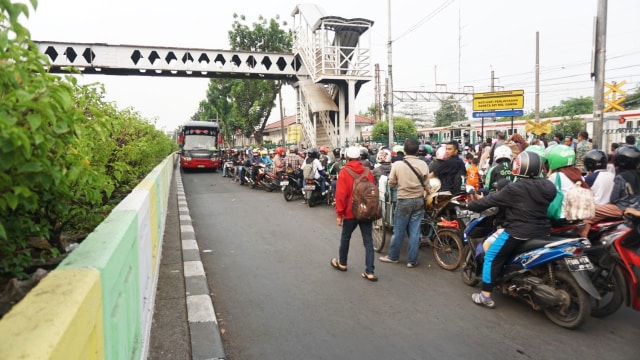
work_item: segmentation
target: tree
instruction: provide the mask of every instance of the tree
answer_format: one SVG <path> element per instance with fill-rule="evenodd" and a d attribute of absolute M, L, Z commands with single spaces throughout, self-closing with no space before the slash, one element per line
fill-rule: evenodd
<path fill-rule="evenodd" d="M 411 119 L 400 117 L 394 117 L 393 125 L 394 133 L 394 137 L 397 138 L 403 139 L 417 136 L 417 131 L 416 127 L 414 123 Z M 389 130 L 389 121 L 380 121 L 374 125 L 372 133 L 372 137 L 377 139 L 380 138 L 388 138 Z"/>
<path fill-rule="evenodd" d="M 452 98 L 441 100 L 441 107 L 435 113 L 435 127 L 447 126 L 451 124 L 452 122 L 466 120 L 466 111 L 457 101 Z"/>
<path fill-rule="evenodd" d="M 638 86 L 635 91 L 635 92 L 628 95 L 626 100 L 622 104 L 627 110 L 632 109 L 640 109 L 640 86 Z"/>
<path fill-rule="evenodd" d="M 543 110 L 540 115 L 541 118 L 556 117 L 568 117 L 585 114 L 589 114 L 593 112 L 593 97 L 580 97 L 578 98 L 570 98 L 566 100 L 561 100 L 560 105 L 556 106 L 552 106 L 551 108 Z"/>
<path fill-rule="evenodd" d="M 565 136 L 571 136 L 575 139 L 580 131 L 585 130 L 585 124 L 583 120 L 578 118 L 569 117 L 569 118 L 563 120 L 557 124 L 553 126 L 552 134 L 561 133 Z"/>
<path fill-rule="evenodd" d="M 243 132 L 246 136 L 254 135 L 257 142 L 261 145 L 263 132 L 275 103 L 276 98 L 283 84 L 281 81 L 269 80 L 248 80 L 242 79 L 232 81 L 229 99 L 233 105 L 233 117 L 242 124 Z M 292 46 L 292 34 L 288 31 L 283 30 L 280 26 L 287 26 L 286 22 L 279 23 L 279 15 L 274 19 L 268 20 L 262 16 L 250 27 L 244 23 L 246 19 L 244 15 L 233 14 L 234 22 L 232 26 L 232 30 L 228 32 L 230 45 L 233 50 L 269 52 L 291 52 Z"/>

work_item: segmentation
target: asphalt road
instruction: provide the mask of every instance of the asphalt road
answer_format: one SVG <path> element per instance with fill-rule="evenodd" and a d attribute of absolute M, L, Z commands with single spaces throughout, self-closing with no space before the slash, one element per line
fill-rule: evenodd
<path fill-rule="evenodd" d="M 340 229 L 336 226 L 333 208 L 323 205 L 310 208 L 299 199 L 287 203 L 280 192 L 270 193 L 238 185 L 216 173 L 183 173 L 183 182 L 204 265 L 221 329 L 228 358 L 233 360 L 272 359 L 576 359 L 638 359 L 640 355 L 640 313 L 626 308 L 605 319 L 590 318 L 579 330 L 566 330 L 555 325 L 522 301 L 496 294 L 497 308 L 492 310 L 475 306 L 469 298 L 474 289 L 462 284 L 459 271 L 451 272 L 438 268 L 428 247 L 421 250 L 419 267 L 411 269 L 405 267 L 406 255 L 402 252 L 399 264 L 387 264 L 376 261 L 377 284 L 359 277 L 364 268 L 364 250 L 358 229 L 353 234 L 347 272 L 336 271 L 330 265 L 330 258 L 337 257 Z"/>

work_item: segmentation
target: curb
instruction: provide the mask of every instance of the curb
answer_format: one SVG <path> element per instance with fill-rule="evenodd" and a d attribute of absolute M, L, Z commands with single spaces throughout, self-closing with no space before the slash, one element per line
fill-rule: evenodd
<path fill-rule="evenodd" d="M 186 292 L 187 315 L 191 342 L 191 352 L 193 360 L 204 360 L 225 359 L 225 352 L 207 281 L 193 227 L 183 186 L 180 170 L 176 171 L 177 191 L 181 244 L 183 259 L 183 264 Z"/>

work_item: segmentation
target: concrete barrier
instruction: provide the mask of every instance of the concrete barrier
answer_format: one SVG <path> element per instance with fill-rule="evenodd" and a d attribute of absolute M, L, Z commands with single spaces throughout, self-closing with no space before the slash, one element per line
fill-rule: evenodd
<path fill-rule="evenodd" d="M 72 253 L 0 321 L 0 359 L 144 359 L 147 354 L 158 275 L 158 271 L 169 193 L 176 155 L 172 154 L 153 170 Z"/>

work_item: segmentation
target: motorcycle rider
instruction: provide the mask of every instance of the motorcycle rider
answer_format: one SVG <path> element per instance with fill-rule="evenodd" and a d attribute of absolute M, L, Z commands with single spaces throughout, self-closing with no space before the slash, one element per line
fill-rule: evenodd
<path fill-rule="evenodd" d="M 289 153 L 285 156 L 284 160 L 285 166 L 285 170 L 287 173 L 294 174 L 298 182 L 300 189 L 302 186 L 302 175 L 300 170 L 302 165 L 303 159 L 298 153 L 299 150 L 297 145 L 291 145 L 289 148 Z"/>
<path fill-rule="evenodd" d="M 330 193 L 333 199 L 335 199 L 335 194 L 337 183 L 337 178 L 340 171 L 345 165 L 347 161 L 344 156 L 344 149 L 338 148 L 334 148 L 332 152 L 333 152 L 333 158 L 334 160 L 329 169 L 329 174 L 331 179 L 330 189 Z"/>
<path fill-rule="evenodd" d="M 273 160 L 273 173 L 277 175 L 284 171 L 285 169 L 285 151 L 284 147 L 277 147 L 275 150 L 275 155 L 272 160 Z"/>
<path fill-rule="evenodd" d="M 364 167 L 369 168 L 371 171 L 373 168 L 373 166 L 369 159 L 369 151 L 367 148 L 363 147 L 361 147 L 360 150 L 360 159 Z"/>
<path fill-rule="evenodd" d="M 383 175 L 388 177 L 390 173 L 391 169 L 391 155 L 390 151 L 386 149 L 379 150 L 377 157 L 377 166 L 373 169 L 373 174 L 377 185 L 379 182 L 379 178 Z"/>
<path fill-rule="evenodd" d="M 556 196 L 556 189 L 554 184 L 547 180 L 539 177 L 542 166 L 542 160 L 538 154 L 531 152 L 522 152 L 514 159 L 512 168 L 514 176 L 518 177 L 518 181 L 509 183 L 499 191 L 491 193 L 468 204 L 468 209 L 477 212 L 493 207 L 498 207 L 505 212 L 504 228 L 499 229 L 491 236 L 496 238 L 484 254 L 484 263 L 482 275 L 482 292 L 472 294 L 472 301 L 476 304 L 491 308 L 495 307 L 495 303 L 491 298 L 495 280 L 500 273 L 504 264 L 521 242 L 530 239 L 548 236 L 551 228 L 551 223 L 547 215 L 547 208 Z"/>
<path fill-rule="evenodd" d="M 322 195 L 324 196 L 327 194 L 326 183 L 325 174 L 326 176 L 325 170 L 321 163 L 319 159 L 319 152 L 317 148 L 312 148 L 307 150 L 307 157 L 304 162 L 303 166 L 307 164 L 311 164 L 313 168 L 314 176 L 315 179 L 320 182 Z"/>
<path fill-rule="evenodd" d="M 506 145 L 502 145 L 495 149 L 495 159 L 494 164 L 486 171 L 483 190 L 484 194 L 487 194 L 495 191 L 497 183 L 500 179 L 506 179 L 512 182 L 513 176 L 512 167 L 511 163 L 512 151 L 510 147 Z"/>
<path fill-rule="evenodd" d="M 331 159 L 328 155 L 329 152 L 327 147 L 325 146 L 321 146 L 319 149 L 319 154 L 320 152 L 319 159 L 322 165 L 326 170 L 327 168 L 329 163 L 331 163 Z"/>
<path fill-rule="evenodd" d="M 640 175 L 637 170 L 640 163 L 640 150 L 634 146 L 622 146 L 617 149 L 615 155 L 615 164 L 618 169 L 613 182 L 613 186 L 608 204 L 596 204 L 594 218 L 582 220 L 586 224 L 581 230 L 580 236 L 586 236 L 591 226 L 607 217 L 621 217 L 626 209 L 640 200 Z M 601 177 L 604 173 L 597 176 Z"/>

